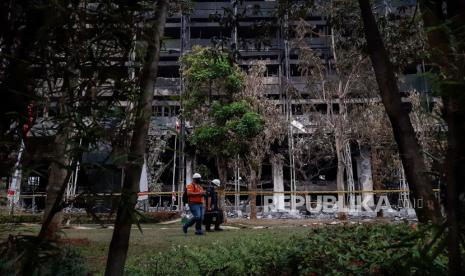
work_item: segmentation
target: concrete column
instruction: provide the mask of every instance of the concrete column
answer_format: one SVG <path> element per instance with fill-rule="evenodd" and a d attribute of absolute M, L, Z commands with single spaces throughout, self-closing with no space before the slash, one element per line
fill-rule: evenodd
<path fill-rule="evenodd" d="M 186 184 L 188 184 L 192 183 L 193 169 L 193 160 L 192 156 L 186 156 Z"/>
<path fill-rule="evenodd" d="M 362 146 L 360 149 L 360 156 L 357 160 L 357 168 L 358 176 L 360 187 L 362 191 L 373 191 L 372 169 L 371 162 L 371 153 L 368 147 Z M 362 200 L 366 202 L 368 206 L 374 206 L 374 197 L 373 193 L 362 193 Z"/>
<path fill-rule="evenodd" d="M 144 156 L 144 161 L 141 173 L 139 187 L 139 191 L 142 192 L 148 192 L 148 182 L 147 163 L 146 159 Z M 138 200 L 146 200 L 148 199 L 148 195 L 140 195 L 142 196 L 138 196 Z"/>
<path fill-rule="evenodd" d="M 281 159 L 277 158 L 273 158 L 272 160 L 272 164 L 273 186 L 273 191 L 276 192 L 284 192 L 283 173 L 283 162 Z M 274 210 L 284 210 L 284 194 L 274 194 L 273 198 L 273 202 L 275 206 Z"/>

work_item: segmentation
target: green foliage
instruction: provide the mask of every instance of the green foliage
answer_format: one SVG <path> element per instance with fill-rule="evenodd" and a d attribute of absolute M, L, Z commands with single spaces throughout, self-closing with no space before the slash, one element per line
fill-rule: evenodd
<path fill-rule="evenodd" d="M 113 224 L 116 216 L 116 214 L 109 215 L 108 213 L 94 213 L 92 217 L 90 214 L 82 213 L 64 213 L 63 218 L 63 222 L 67 222 L 68 220 L 73 224 L 90 224 L 98 222 L 109 224 Z M 12 216 L 10 215 L 0 215 L 0 224 L 8 224 L 31 223 L 40 223 L 43 218 L 43 214 L 17 214 Z M 156 212 L 147 212 L 143 213 L 143 216 L 138 219 L 138 223 L 157 223 L 177 218 L 180 215 L 176 212 L 164 212 L 158 211 Z"/>
<path fill-rule="evenodd" d="M 88 271 L 84 260 L 78 252 L 74 249 L 51 242 L 38 240 L 38 237 L 17 235 L 19 236 L 9 236 L 7 240 L 0 244 L 0 275 L 19 275 L 23 272 L 33 275 L 88 275 Z M 25 262 L 29 258 L 30 262 Z M 27 268 L 24 267 L 26 264 Z"/>
<path fill-rule="evenodd" d="M 201 174 L 204 179 L 211 179 L 212 177 L 212 173 L 210 169 L 207 165 L 203 164 L 201 164 L 197 166 L 196 171 Z"/>
<path fill-rule="evenodd" d="M 240 69 L 231 60 L 228 53 L 217 49 L 197 46 L 194 46 L 191 53 L 183 56 L 181 59 L 182 67 L 183 72 L 189 83 L 193 85 L 201 83 L 207 83 L 218 79 L 225 78 L 227 79 L 227 87 L 236 91 L 241 89 L 244 81 Z"/>
<path fill-rule="evenodd" d="M 196 128 L 191 137 L 191 141 L 193 145 L 207 149 L 214 154 L 221 153 L 225 155 L 233 155 L 246 150 L 247 138 L 252 138 L 259 134 L 264 129 L 264 119 L 257 113 L 252 111 L 251 107 L 245 100 L 228 104 L 222 104 L 218 102 L 213 102 L 209 116 L 213 119 L 213 122 L 208 122 Z"/>
<path fill-rule="evenodd" d="M 184 55 L 180 60 L 182 65 L 181 69 L 186 81 L 186 87 L 187 91 L 183 98 L 184 102 L 185 115 L 189 119 L 195 119 L 194 112 L 203 106 L 209 105 L 212 101 L 212 93 L 223 95 L 223 98 L 227 98 L 226 102 L 232 100 L 232 95 L 242 90 L 245 82 L 244 75 L 239 67 L 233 63 L 228 52 L 215 48 L 195 46 L 191 53 Z"/>
<path fill-rule="evenodd" d="M 409 275 L 426 273 L 430 271 L 441 274 L 445 273 L 445 260 L 441 257 L 432 262 L 430 259 L 423 260 L 416 244 L 421 244 L 423 240 L 416 234 L 420 232 L 407 225 L 374 225 L 340 226 L 310 229 L 306 234 L 299 234 L 289 238 L 270 233 L 247 239 L 242 238 L 234 240 L 231 244 L 218 242 L 212 248 L 181 246 L 175 247 L 171 251 L 152 256 L 147 266 L 127 267 L 127 275 L 304 275 L 367 275 L 392 274 Z M 413 242 L 410 246 L 406 246 L 405 240 Z"/>
<path fill-rule="evenodd" d="M 229 91 L 239 91 L 244 88 L 244 79 L 243 75 L 237 72 L 234 72 L 234 73 L 227 76 L 225 86 L 228 92 Z"/>
<path fill-rule="evenodd" d="M 0 224 L 11 223 L 39 223 L 42 221 L 43 215 L 39 214 L 35 215 L 31 214 L 23 214 L 19 215 L 0 215 Z"/>
<path fill-rule="evenodd" d="M 226 129 L 221 127 L 215 126 L 203 126 L 195 129 L 195 131 L 191 138 L 191 142 L 195 145 L 199 146 L 220 145 L 224 140 L 226 136 Z"/>
<path fill-rule="evenodd" d="M 263 130 L 263 126 L 264 122 L 260 115 L 254 112 L 246 112 L 240 119 L 236 119 L 230 120 L 226 123 L 227 128 L 229 129 L 237 135 L 239 139 L 244 138 L 252 138 L 259 134 Z"/>
<path fill-rule="evenodd" d="M 212 106 L 212 116 L 216 121 L 219 124 L 224 124 L 229 120 L 232 118 L 237 118 L 242 116 L 251 109 L 250 105 L 248 104 L 244 101 L 240 101 L 238 102 L 234 102 L 228 105 L 222 105 L 222 104 L 218 102 L 214 102 Z"/>

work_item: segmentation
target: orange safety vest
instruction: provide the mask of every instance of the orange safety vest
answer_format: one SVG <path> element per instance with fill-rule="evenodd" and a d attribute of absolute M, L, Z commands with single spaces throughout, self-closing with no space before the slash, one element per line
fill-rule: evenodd
<path fill-rule="evenodd" d="M 204 200 L 204 196 L 202 195 L 189 195 L 188 193 L 188 202 L 191 204 L 202 204 Z M 202 187 L 200 185 L 193 183 L 189 184 L 188 184 L 186 188 L 188 192 L 197 193 L 202 192 L 204 191 Z"/>

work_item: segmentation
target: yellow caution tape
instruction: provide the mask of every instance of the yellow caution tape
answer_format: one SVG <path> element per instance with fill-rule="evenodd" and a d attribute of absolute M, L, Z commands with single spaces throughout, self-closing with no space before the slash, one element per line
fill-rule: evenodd
<path fill-rule="evenodd" d="M 219 194 L 224 195 L 273 195 L 278 194 L 289 195 L 293 195 L 332 194 L 375 194 L 396 193 L 411 192 L 408 190 L 402 190 L 399 189 L 395 190 L 383 190 L 351 191 L 353 192 L 347 191 L 297 191 L 293 192 L 289 191 L 278 192 L 270 191 L 245 191 L 241 192 L 227 191 L 218 191 Z M 177 196 L 182 195 L 182 192 L 142 192 L 137 194 L 140 196 L 144 195 L 163 196 Z M 78 196 L 120 196 L 121 193 L 97 193 L 93 194 L 82 194 Z M 44 193 L 38 193 L 33 195 L 21 195 L 18 197 L 23 198 L 44 197 L 47 195 Z M 0 194 L 0 198 L 7 197 L 7 194 Z M 439 192 L 439 189 L 433 189 L 433 192 Z"/>

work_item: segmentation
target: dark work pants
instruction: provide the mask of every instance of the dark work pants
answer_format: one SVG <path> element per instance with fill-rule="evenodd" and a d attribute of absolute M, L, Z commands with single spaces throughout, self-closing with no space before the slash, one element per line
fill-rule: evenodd
<path fill-rule="evenodd" d="M 222 210 L 214 210 L 212 211 L 206 211 L 204 218 L 204 219 L 206 230 L 210 230 L 211 226 L 211 224 L 214 224 L 216 230 L 217 229 L 218 229 L 223 220 L 223 214 Z"/>

